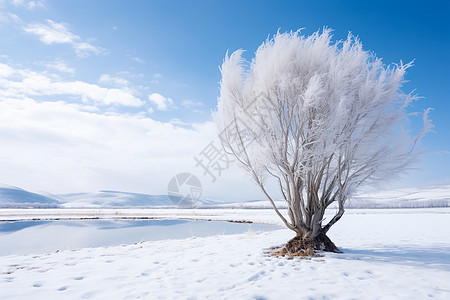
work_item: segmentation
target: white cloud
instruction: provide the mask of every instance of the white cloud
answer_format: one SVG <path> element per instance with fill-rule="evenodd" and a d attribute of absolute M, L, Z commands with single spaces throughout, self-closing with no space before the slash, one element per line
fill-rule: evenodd
<path fill-rule="evenodd" d="M 119 86 L 126 86 L 130 85 L 130 82 L 127 80 L 126 79 L 115 76 L 112 76 L 108 74 L 102 74 L 99 79 L 99 82 L 105 84 Z"/>
<path fill-rule="evenodd" d="M 148 96 L 149 100 L 150 101 L 156 105 L 158 110 L 166 111 L 167 110 L 170 108 L 173 108 L 173 101 L 171 98 L 165 97 L 160 94 L 156 93 L 154 93 Z"/>
<path fill-rule="evenodd" d="M 42 42 L 49 45 L 54 44 L 70 44 L 73 48 L 78 56 L 83 58 L 88 56 L 92 54 L 98 54 L 106 52 L 104 49 L 93 45 L 83 41 L 82 42 L 80 37 L 70 32 L 68 26 L 63 23 L 57 23 L 53 21 L 48 19 L 46 24 L 40 23 L 29 24 L 23 28 L 26 32 L 37 35 Z"/>
<path fill-rule="evenodd" d="M 111 89 L 81 81 L 63 81 L 45 72 L 35 72 L 31 70 L 17 68 L 11 65 L 0 63 L 0 183 L 17 186 L 34 191 L 45 191 L 56 193 L 95 191 L 103 189 L 160 194 L 165 194 L 169 180 L 175 175 L 182 172 L 190 172 L 198 176 L 202 183 L 204 197 L 220 196 L 228 200 L 257 199 L 258 195 L 250 182 L 234 167 L 222 172 L 215 184 L 194 159 L 216 136 L 216 131 L 212 122 L 187 124 L 181 120 L 172 120 L 168 122 L 160 122 L 147 117 L 153 112 L 153 108 L 149 108 L 128 89 Z M 121 111 L 119 106 L 107 106 L 108 112 L 94 104 L 140 106 L 140 112 L 136 114 Z M 162 103 L 168 108 L 173 106 L 173 101 L 160 95 L 157 99 L 163 98 Z M 59 101 L 47 98 L 57 95 Z M 84 99 L 86 102 L 74 101 L 73 98 Z M 220 143 L 216 140 L 216 145 L 220 148 Z"/>
<path fill-rule="evenodd" d="M 21 18 L 17 16 L 17 15 L 13 13 L 7 12 L 6 13 L 0 12 L 0 23 L 14 23 L 18 24 L 22 23 L 22 22 Z"/>
<path fill-rule="evenodd" d="M 11 99 L 0 96 L 0 138 L 2 145 L 0 152 L 0 183 L 21 187 L 33 191 L 46 191 L 54 193 L 107 190 L 117 190 L 155 194 L 166 194 L 168 183 L 172 177 L 181 172 L 191 172 L 201 180 L 205 197 L 219 196 L 227 200 L 255 199 L 262 198 L 253 184 L 233 165 L 213 182 L 196 163 L 194 159 L 213 140 L 219 148 L 220 143 L 215 139 L 216 131 L 212 122 L 192 124 L 188 126 L 156 121 L 143 115 L 113 114 L 106 115 L 84 106 L 62 102 L 38 102 L 32 99 Z"/>
<path fill-rule="evenodd" d="M 76 71 L 72 68 L 68 67 L 66 63 L 63 61 L 59 59 L 58 59 L 53 62 L 46 64 L 46 66 L 47 68 L 55 70 L 62 73 L 74 74 L 75 72 Z"/>
<path fill-rule="evenodd" d="M 151 80 L 152 85 L 153 84 L 160 84 L 160 81 L 157 79 L 162 78 L 162 74 L 156 73 L 153 75 L 153 78 L 155 79 Z"/>
<path fill-rule="evenodd" d="M 11 3 L 15 6 L 19 6 L 24 7 L 31 10 L 32 9 L 40 7 L 41 8 L 45 7 L 45 1 L 41 0 L 12 0 Z"/>
<path fill-rule="evenodd" d="M 47 24 L 37 23 L 28 25 L 24 27 L 24 31 L 37 35 L 42 42 L 46 44 L 61 43 L 67 43 L 71 44 L 76 42 L 75 41 L 79 39 L 79 37 L 71 33 L 65 24 L 61 23 L 57 23 L 51 20 L 47 20 Z"/>
<path fill-rule="evenodd" d="M 183 100 L 182 102 L 182 106 L 186 107 L 187 108 L 193 108 L 202 106 L 203 104 L 202 102 L 193 100 Z"/>
<path fill-rule="evenodd" d="M 5 64 L 0 63 L 0 96 L 19 99 L 37 96 L 47 96 L 62 95 L 75 96 L 81 98 L 84 103 L 91 103 L 102 105 L 116 105 L 136 107 L 142 106 L 145 102 L 134 96 L 131 90 L 124 88 L 120 89 L 116 88 L 106 88 L 93 84 L 81 81 L 62 81 L 53 79 L 53 77 L 44 73 L 40 73 L 28 70 L 15 69 Z"/>
<path fill-rule="evenodd" d="M 5 64 L 1 64 L 0 62 L 0 79 L 10 77 L 13 73 L 17 72 L 14 69 L 9 66 Z"/>
<path fill-rule="evenodd" d="M 193 156 L 199 151 L 198 145 L 207 144 L 214 134 L 212 123 L 197 124 L 194 128 L 188 129 L 150 119 L 140 115 L 113 114 L 107 115 L 83 111 L 80 106 L 68 104 L 64 102 L 37 102 L 31 99 L 19 100 L 0 97 L 0 139 L 2 143 L 0 150 L 0 182 L 32 189 L 62 192 L 107 189 L 144 192 L 159 194 L 166 193 L 167 184 L 171 177 L 188 169 L 195 172 Z"/>
<path fill-rule="evenodd" d="M 127 90 L 114 88 L 104 88 L 97 85 L 79 81 L 74 81 L 72 82 L 54 82 L 50 88 L 50 92 L 57 94 L 65 94 L 78 95 L 82 97 L 84 102 L 91 100 L 98 104 L 105 105 L 117 105 L 138 107 L 143 105 L 142 101 L 131 94 L 131 92 Z"/>
<path fill-rule="evenodd" d="M 82 58 L 89 56 L 91 54 L 96 54 L 96 55 L 107 52 L 105 50 L 105 49 L 95 46 L 86 42 L 82 42 L 78 43 L 73 43 L 73 46 L 75 51 L 77 55 L 78 56 Z"/>
<path fill-rule="evenodd" d="M 140 112 L 134 114 L 122 111 L 114 106 L 106 112 L 92 104 L 112 104 L 141 105 L 145 104 L 126 90 L 110 89 L 80 81 L 60 81 L 45 73 L 40 73 L 0 63 L 0 183 L 17 186 L 34 191 L 46 191 L 56 193 L 87 191 L 95 191 L 103 189 L 160 194 L 165 194 L 169 180 L 178 173 L 190 172 L 198 176 L 202 183 L 205 197 L 224 196 L 228 200 L 257 199 L 259 193 L 234 165 L 222 173 L 215 183 L 194 160 L 194 156 L 199 157 L 201 151 L 216 138 L 216 130 L 212 122 L 196 123 L 186 123 L 181 120 L 172 120 L 168 122 L 159 122 L 148 117 L 154 109 L 142 105 Z M 167 98 L 153 94 L 152 98 L 162 100 L 161 109 L 165 105 L 172 105 L 172 101 Z M 50 101 L 47 96 L 57 95 L 60 101 Z M 73 97 L 84 98 L 86 102 L 73 102 Z M 220 148 L 220 143 L 215 139 L 216 146 Z"/>
<path fill-rule="evenodd" d="M 145 61 L 142 59 L 138 57 L 130 57 L 130 59 L 136 62 L 143 64 L 145 64 Z"/>

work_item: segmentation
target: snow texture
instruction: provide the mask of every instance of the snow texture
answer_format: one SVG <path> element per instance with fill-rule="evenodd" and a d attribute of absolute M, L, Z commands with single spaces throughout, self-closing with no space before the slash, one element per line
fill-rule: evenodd
<path fill-rule="evenodd" d="M 150 242 L 119 246 L 55 252 L 33 255 L 0 257 L 0 299 L 216 299 L 427 299 L 450 299 L 450 261 L 450 221 L 448 209 L 429 210 L 364 210 L 346 215 L 329 233 L 330 237 L 344 253 L 340 254 L 326 253 L 321 257 L 306 259 L 267 256 L 264 251 L 274 246 L 280 246 L 292 237 L 292 231 L 285 229 L 269 232 Z M 246 218 L 258 220 L 263 210 L 246 210 Z M 272 224 L 280 222 L 272 211 Z M 269 214 L 261 216 L 270 222 Z M 228 218 L 218 214 L 216 218 Z M 235 213 L 230 210 L 229 216 Z"/>

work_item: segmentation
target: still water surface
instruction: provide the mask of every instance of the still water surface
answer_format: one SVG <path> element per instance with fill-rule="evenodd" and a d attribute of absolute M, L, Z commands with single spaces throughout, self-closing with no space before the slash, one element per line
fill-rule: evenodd
<path fill-rule="evenodd" d="M 52 251 L 116 245 L 137 243 L 143 241 L 150 241 L 170 239 L 180 239 L 192 237 L 202 237 L 215 235 L 244 233 L 250 231 L 267 231 L 279 229 L 279 227 L 268 225 L 219 222 L 175 220 L 63 220 L 56 221 L 34 221 L 0 222 L 0 256 L 15 254 L 43 253 Z"/>

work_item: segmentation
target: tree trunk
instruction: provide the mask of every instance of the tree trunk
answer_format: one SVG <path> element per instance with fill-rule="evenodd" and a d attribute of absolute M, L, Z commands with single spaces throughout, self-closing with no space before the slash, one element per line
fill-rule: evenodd
<path fill-rule="evenodd" d="M 289 241 L 281 250 L 274 252 L 275 255 L 302 256 L 315 256 L 315 250 L 318 250 L 327 252 L 342 253 L 328 237 L 325 233 L 321 232 L 318 236 L 312 239 L 304 238 L 302 236 L 298 235 Z"/>

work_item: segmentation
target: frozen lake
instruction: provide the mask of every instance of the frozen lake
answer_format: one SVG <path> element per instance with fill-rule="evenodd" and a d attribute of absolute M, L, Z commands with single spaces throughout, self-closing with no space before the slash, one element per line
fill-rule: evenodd
<path fill-rule="evenodd" d="M 25 254 L 51 252 L 58 250 L 63 250 L 137 243 L 143 241 L 174 239 L 182 239 L 192 237 L 202 237 L 216 235 L 235 234 L 253 231 L 268 231 L 280 228 L 276 226 L 257 224 L 235 223 L 215 221 L 160 220 L 59 220 L 57 221 L 32 221 L 0 222 L 0 256 L 16 254 Z"/>

